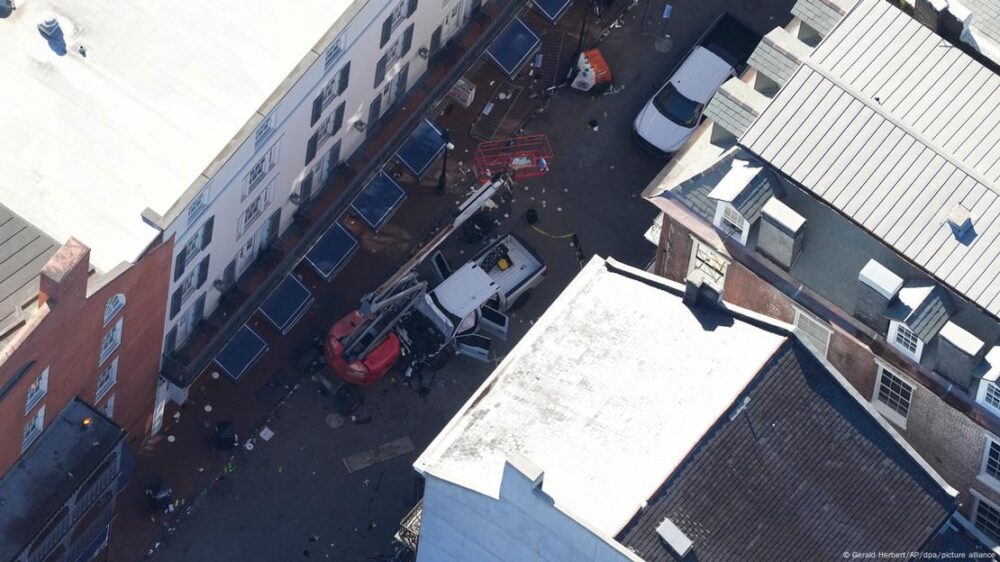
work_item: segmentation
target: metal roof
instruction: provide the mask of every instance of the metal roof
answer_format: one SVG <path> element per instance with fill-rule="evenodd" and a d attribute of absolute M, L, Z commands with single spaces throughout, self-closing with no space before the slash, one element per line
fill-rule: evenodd
<path fill-rule="evenodd" d="M 732 78 L 723 84 L 705 108 L 704 115 L 713 120 L 717 124 L 737 137 L 742 135 L 759 115 L 768 105 L 769 99 L 749 85 L 737 78 Z"/>
<path fill-rule="evenodd" d="M 759 72 L 780 85 L 784 85 L 792 76 L 805 59 L 810 55 L 812 49 L 784 28 L 777 27 L 762 38 L 748 60 L 749 64 Z"/>
<path fill-rule="evenodd" d="M 995 316 L 1000 316 L 1000 203 L 996 185 L 1000 173 L 1000 78 L 887 2 L 862 0 L 798 71 L 739 142 L 894 249 Z M 972 211 L 974 234 L 958 240 L 945 220 L 956 203 Z"/>

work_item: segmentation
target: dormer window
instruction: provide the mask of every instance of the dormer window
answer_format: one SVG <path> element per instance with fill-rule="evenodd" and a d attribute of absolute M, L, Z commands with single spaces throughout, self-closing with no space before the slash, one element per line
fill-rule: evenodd
<path fill-rule="evenodd" d="M 895 348 L 914 361 L 919 362 L 921 357 L 924 344 L 910 328 L 899 322 L 891 321 L 889 329 L 888 340 Z"/>
<path fill-rule="evenodd" d="M 744 245 L 747 243 L 750 227 L 761 215 L 761 211 L 773 194 L 771 176 L 759 162 L 742 160 L 734 158 L 729 163 L 729 168 L 721 171 L 723 175 L 707 197 L 716 202 L 715 214 L 712 222 L 719 229 Z"/>
<path fill-rule="evenodd" d="M 717 208 L 715 219 L 713 223 L 724 232 L 738 241 L 742 244 L 746 244 L 749 228 L 749 223 L 730 203 L 720 202 Z"/>

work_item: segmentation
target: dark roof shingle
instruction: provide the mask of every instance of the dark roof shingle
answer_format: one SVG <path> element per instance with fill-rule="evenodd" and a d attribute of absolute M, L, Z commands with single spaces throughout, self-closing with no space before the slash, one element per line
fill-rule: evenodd
<path fill-rule="evenodd" d="M 918 551 L 948 518 L 955 505 L 952 498 L 832 375 L 798 342 L 790 341 L 782 346 L 737 404 L 746 403 L 740 414 L 722 419 L 617 537 L 618 541 L 649 562 L 678 560 L 656 533 L 657 526 L 668 516 L 695 544 L 686 559 L 708 562 L 716 560 L 834 560 L 844 551 Z"/>

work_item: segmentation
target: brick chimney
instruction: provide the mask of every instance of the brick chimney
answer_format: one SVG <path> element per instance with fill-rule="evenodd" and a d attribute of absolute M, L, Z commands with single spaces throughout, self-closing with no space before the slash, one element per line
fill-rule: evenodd
<path fill-rule="evenodd" d="M 50 308 L 59 305 L 79 305 L 86 299 L 87 284 L 89 273 L 89 259 L 90 249 L 74 238 L 70 238 L 50 259 L 42 269 L 39 282 L 39 305 L 49 304 Z"/>
<path fill-rule="evenodd" d="M 858 275 L 857 293 L 854 316 L 870 327 L 884 335 L 887 333 L 889 323 L 886 314 L 889 304 L 898 293 L 903 284 L 903 279 L 893 273 L 884 266 L 875 260 L 870 260 Z"/>

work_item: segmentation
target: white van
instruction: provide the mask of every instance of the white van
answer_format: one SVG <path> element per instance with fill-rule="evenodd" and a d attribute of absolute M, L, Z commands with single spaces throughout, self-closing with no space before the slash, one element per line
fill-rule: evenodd
<path fill-rule="evenodd" d="M 668 158 L 682 147 L 698 125 L 704 108 L 722 84 L 730 77 L 735 75 L 735 70 L 728 62 L 705 47 L 697 46 L 677 70 L 644 107 L 634 121 L 634 130 L 637 140 L 650 151 Z"/>

